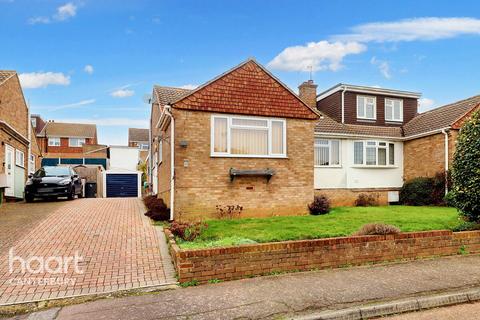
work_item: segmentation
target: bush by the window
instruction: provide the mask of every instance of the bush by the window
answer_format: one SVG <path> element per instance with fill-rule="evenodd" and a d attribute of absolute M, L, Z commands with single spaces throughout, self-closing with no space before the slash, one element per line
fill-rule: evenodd
<path fill-rule="evenodd" d="M 480 112 L 478 111 L 473 113 L 471 117 L 462 127 L 458 136 L 452 167 L 452 179 L 453 183 L 452 194 L 453 201 L 455 206 L 468 221 L 480 222 L 480 175 L 479 171 L 480 157 Z"/>
<path fill-rule="evenodd" d="M 150 195 L 143 198 L 143 201 L 148 210 L 145 214 L 147 216 L 155 221 L 168 221 L 170 218 L 170 210 L 166 205 L 163 200 L 158 198 L 154 195 Z"/>
<path fill-rule="evenodd" d="M 319 196 L 315 196 L 314 200 L 308 207 L 310 214 L 315 215 L 320 215 L 327 214 L 330 210 L 330 202 L 326 195 L 320 195 Z"/>
<path fill-rule="evenodd" d="M 379 196 L 375 197 L 374 195 L 365 194 L 361 193 L 363 194 L 359 194 L 355 202 L 355 206 L 360 207 L 373 206 L 377 206 L 378 204 L 377 197 Z"/>
<path fill-rule="evenodd" d="M 391 225 L 380 223 L 369 223 L 371 224 L 366 224 L 361 227 L 354 235 L 358 236 L 367 235 L 379 235 L 396 234 L 400 233 L 400 229 L 398 227 Z"/>
<path fill-rule="evenodd" d="M 444 173 L 438 173 L 433 177 L 421 177 L 415 178 L 404 183 L 400 192 L 400 203 L 407 205 L 417 206 L 432 205 L 445 205 L 445 184 L 448 182 Z"/>

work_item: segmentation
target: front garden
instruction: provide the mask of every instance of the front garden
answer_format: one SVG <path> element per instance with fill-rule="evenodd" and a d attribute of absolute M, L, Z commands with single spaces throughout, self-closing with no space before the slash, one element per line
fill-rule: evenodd
<path fill-rule="evenodd" d="M 291 216 L 263 218 L 224 219 L 206 221 L 207 226 L 194 241 L 184 241 L 177 238 L 178 245 L 183 249 L 188 249 L 237 245 L 241 244 L 275 242 L 279 241 L 326 238 L 352 235 L 364 225 L 371 223 L 383 223 L 396 226 L 403 232 L 453 229 L 461 223 L 456 208 L 441 207 L 386 206 L 379 207 L 340 207 L 332 209 L 327 215 Z"/>

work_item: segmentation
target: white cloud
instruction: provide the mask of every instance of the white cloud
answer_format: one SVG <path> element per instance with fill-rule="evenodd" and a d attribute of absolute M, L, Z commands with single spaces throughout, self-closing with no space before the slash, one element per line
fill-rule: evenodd
<path fill-rule="evenodd" d="M 92 74 L 94 73 L 94 69 L 93 66 L 88 64 L 88 65 L 85 66 L 84 69 L 85 72 L 91 75 Z"/>
<path fill-rule="evenodd" d="M 50 85 L 61 85 L 66 86 L 70 84 L 70 77 L 63 74 L 64 73 L 44 72 L 35 72 L 31 73 L 23 73 L 19 75 L 20 81 L 23 88 L 44 88 Z"/>
<path fill-rule="evenodd" d="M 304 46 L 294 46 L 286 48 L 271 61 L 268 63 L 268 67 L 279 70 L 290 71 L 304 71 L 302 72 L 327 70 L 336 71 L 342 67 L 341 62 L 345 56 L 353 54 L 358 54 L 366 50 L 366 46 L 357 42 L 338 42 L 321 41 L 317 42 L 312 42 L 308 43 Z"/>
<path fill-rule="evenodd" d="M 99 126 L 127 126 L 131 127 L 134 126 L 148 128 L 148 120 L 146 119 L 117 118 L 74 118 L 72 119 L 62 119 L 57 122 L 71 122 L 80 123 L 95 124 Z"/>
<path fill-rule="evenodd" d="M 371 58 L 370 63 L 378 68 L 380 72 L 386 79 L 390 79 L 391 77 L 390 66 L 388 62 L 383 60 L 381 60 L 377 59 L 375 56 Z"/>
<path fill-rule="evenodd" d="M 52 111 L 67 109 L 76 108 L 95 103 L 97 101 L 94 99 L 86 99 L 88 100 L 84 100 L 77 102 L 63 105 L 51 106 L 33 106 L 32 109 L 38 109 Z"/>
<path fill-rule="evenodd" d="M 134 95 L 134 90 L 126 89 L 119 89 L 110 93 L 111 96 L 117 98 L 124 98 L 129 97 Z"/>
<path fill-rule="evenodd" d="M 68 20 L 76 15 L 78 7 L 72 2 L 70 2 L 61 6 L 56 9 L 56 13 L 54 14 L 50 17 L 43 16 L 33 17 L 28 20 L 28 23 L 33 25 L 36 24 L 48 24 L 55 21 L 64 21 Z"/>
<path fill-rule="evenodd" d="M 476 35 L 480 35 L 480 19 L 465 17 L 452 17 L 448 18 L 432 17 L 406 19 L 392 22 L 378 22 L 359 25 L 352 28 L 352 33 L 344 35 L 335 36 L 334 39 L 342 41 L 373 42 L 393 42 L 423 40 L 434 40 L 451 38 L 463 35 L 471 34 Z"/>
<path fill-rule="evenodd" d="M 188 84 L 181 86 L 178 88 L 193 90 L 197 88 L 198 86 L 199 85 L 191 84 Z"/>
<path fill-rule="evenodd" d="M 433 108 L 435 103 L 436 102 L 432 99 L 428 98 L 423 98 L 419 99 L 419 108 L 421 112 L 429 110 Z"/>

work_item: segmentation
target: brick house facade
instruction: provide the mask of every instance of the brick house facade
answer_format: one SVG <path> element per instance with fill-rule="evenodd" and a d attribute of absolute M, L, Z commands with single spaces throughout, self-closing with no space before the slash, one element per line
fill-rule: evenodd
<path fill-rule="evenodd" d="M 23 189 L 27 175 L 29 148 L 29 129 L 30 131 L 28 116 L 29 110 L 24 98 L 22 89 L 16 71 L 0 71 L 0 164 L 0 178 L 1 184 L 5 184 L 9 187 L 5 190 L 6 197 L 19 198 L 23 198 Z"/>
<path fill-rule="evenodd" d="M 313 143 L 314 129 L 318 114 L 254 60 L 249 60 L 193 91 L 155 86 L 151 117 L 153 170 L 156 174 L 158 194 L 171 208 L 173 199 L 175 219 L 195 219 L 215 216 L 217 205 L 239 205 L 243 207 L 242 216 L 262 216 L 307 214 L 307 206 L 313 199 Z M 235 148 L 248 148 L 243 145 L 255 141 L 255 150 L 263 149 L 263 140 L 268 135 L 268 143 L 263 156 L 242 151 L 237 152 Z M 216 142 L 217 132 L 223 123 L 229 126 L 225 145 Z M 171 193 L 171 162 L 172 140 L 174 155 L 174 198 Z M 268 128 L 249 129 L 249 126 L 268 124 Z M 278 129 L 281 125 L 283 130 L 281 143 L 279 130 L 274 134 L 274 126 Z M 273 148 L 284 151 L 282 155 L 273 153 Z M 240 143 L 236 139 L 242 139 L 242 134 L 250 137 Z M 231 176 L 231 169 L 238 171 L 238 176 Z M 173 116 L 174 130 L 172 130 L 172 121 L 167 112 Z M 243 127 L 235 127 L 236 122 L 243 123 Z M 266 173 L 274 171 L 270 179 Z M 219 139 L 223 139 L 225 135 L 218 135 Z"/>

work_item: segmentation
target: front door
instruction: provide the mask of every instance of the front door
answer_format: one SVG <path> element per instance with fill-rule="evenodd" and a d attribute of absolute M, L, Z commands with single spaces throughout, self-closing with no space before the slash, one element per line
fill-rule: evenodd
<path fill-rule="evenodd" d="M 5 190 L 5 196 L 8 196 L 13 197 L 14 195 L 14 148 L 8 145 L 5 145 L 5 171 L 6 177 L 7 187 Z"/>

